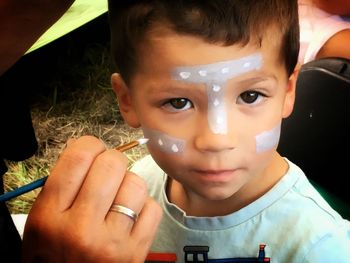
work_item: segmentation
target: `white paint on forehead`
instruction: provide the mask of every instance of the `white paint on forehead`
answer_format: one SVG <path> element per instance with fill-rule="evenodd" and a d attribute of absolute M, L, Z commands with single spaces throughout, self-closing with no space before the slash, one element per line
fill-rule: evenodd
<path fill-rule="evenodd" d="M 261 54 L 254 54 L 249 56 L 238 59 L 203 65 L 183 67 L 178 67 L 173 70 L 172 75 L 172 79 L 193 83 L 225 83 L 229 79 L 247 72 L 261 68 L 262 63 L 262 59 Z"/>
<path fill-rule="evenodd" d="M 178 67 L 173 70 L 172 75 L 173 79 L 191 83 L 205 83 L 207 87 L 208 105 L 208 123 L 210 128 L 214 134 L 227 134 L 228 130 L 228 124 L 226 107 L 225 102 L 225 86 L 227 81 L 232 78 L 247 72 L 261 68 L 262 62 L 261 54 L 255 54 L 235 60 L 227 61 L 204 65 L 184 67 Z"/>
<path fill-rule="evenodd" d="M 157 148 L 164 152 L 169 153 L 175 153 L 173 154 L 181 153 L 184 151 L 185 147 L 185 140 L 170 136 L 163 132 L 143 127 L 142 128 L 145 138 L 148 138 L 149 140 L 148 144 L 152 145 L 152 146 Z"/>
<path fill-rule="evenodd" d="M 255 136 L 256 144 L 256 152 L 259 153 L 267 151 L 275 148 L 278 144 L 280 136 L 281 127 L 281 123 L 279 124 L 271 130 L 267 131 L 265 131 Z"/>

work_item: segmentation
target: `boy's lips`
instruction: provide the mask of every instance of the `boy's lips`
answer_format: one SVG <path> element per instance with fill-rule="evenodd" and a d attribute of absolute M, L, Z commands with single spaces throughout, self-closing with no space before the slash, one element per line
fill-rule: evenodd
<path fill-rule="evenodd" d="M 210 169 L 206 170 L 200 169 L 194 169 L 193 172 L 201 177 L 206 180 L 213 181 L 227 181 L 231 179 L 235 176 L 238 169 Z"/>
<path fill-rule="evenodd" d="M 207 174 L 213 174 L 213 175 L 217 174 L 221 174 L 229 172 L 232 172 L 236 170 L 234 169 L 226 169 L 210 170 L 205 170 L 195 169 L 194 171 L 198 173 Z"/>

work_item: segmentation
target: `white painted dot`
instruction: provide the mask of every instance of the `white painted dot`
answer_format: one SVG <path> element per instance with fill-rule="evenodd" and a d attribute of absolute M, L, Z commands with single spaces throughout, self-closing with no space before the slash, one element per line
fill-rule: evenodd
<path fill-rule="evenodd" d="M 200 76 L 204 77 L 207 76 L 207 71 L 205 70 L 201 70 L 198 72 Z"/>
<path fill-rule="evenodd" d="M 219 124 L 223 124 L 224 121 L 222 117 L 217 117 L 216 121 L 218 125 Z"/>
<path fill-rule="evenodd" d="M 180 150 L 178 148 L 174 143 L 171 148 L 171 149 L 173 152 L 177 152 Z"/>
<path fill-rule="evenodd" d="M 191 73 L 189 72 L 180 72 L 179 74 L 182 79 L 188 79 L 191 75 Z"/>
<path fill-rule="evenodd" d="M 222 88 L 218 85 L 213 85 L 213 91 L 215 92 L 219 92 L 221 89 Z"/>
<path fill-rule="evenodd" d="M 222 74 L 227 74 L 229 72 L 229 68 L 227 67 L 225 67 L 221 69 Z"/>
<path fill-rule="evenodd" d="M 249 62 L 245 62 L 247 63 L 244 63 L 243 67 L 246 68 L 247 68 L 252 64 Z"/>
<path fill-rule="evenodd" d="M 215 105 L 213 106 L 218 106 L 220 103 L 218 99 L 215 99 L 213 103 Z"/>
<path fill-rule="evenodd" d="M 158 139 L 158 144 L 161 146 L 163 146 L 164 143 L 163 142 L 161 139 Z"/>

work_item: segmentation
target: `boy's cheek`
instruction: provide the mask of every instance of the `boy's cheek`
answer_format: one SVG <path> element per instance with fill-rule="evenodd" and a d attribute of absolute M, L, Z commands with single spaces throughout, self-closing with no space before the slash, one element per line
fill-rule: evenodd
<path fill-rule="evenodd" d="M 155 148 L 149 145 L 148 146 L 147 145 L 149 152 L 154 160 L 159 166 L 166 174 L 173 174 L 175 170 L 179 171 L 181 170 L 186 169 L 186 168 L 190 159 L 186 152 L 179 154 L 177 154 L 165 153 L 161 151 L 156 147 Z"/>
<path fill-rule="evenodd" d="M 276 148 L 278 144 L 280 136 L 281 126 L 280 122 L 279 124 L 274 127 L 274 128 L 270 130 L 264 131 L 255 136 L 256 148 L 256 152 L 258 153 L 262 153 Z"/>
<path fill-rule="evenodd" d="M 144 127 L 142 127 L 143 132 L 145 137 L 149 139 L 149 144 L 148 142 L 149 147 L 150 147 L 156 151 L 162 152 L 168 154 L 182 154 L 185 150 L 186 145 L 186 141 L 182 139 L 174 137 L 160 131 L 155 130 Z"/>

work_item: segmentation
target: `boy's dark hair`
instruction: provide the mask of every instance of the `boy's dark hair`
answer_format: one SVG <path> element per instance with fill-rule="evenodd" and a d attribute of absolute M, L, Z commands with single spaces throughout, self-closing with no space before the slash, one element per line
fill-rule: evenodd
<path fill-rule="evenodd" d="M 289 75 L 292 73 L 297 62 L 299 50 L 299 28 L 297 0 L 108 0 L 111 32 L 111 41 L 112 53 L 117 70 L 127 83 L 137 67 L 139 45 L 150 30 L 157 25 L 166 25 L 176 33 L 196 36 L 207 42 L 220 44 L 226 46 L 236 44 L 246 45 L 251 41 L 256 41 L 259 46 L 267 30 L 274 27 L 282 33 L 276 36 L 277 40 L 281 42 L 280 57 L 286 68 Z"/>

